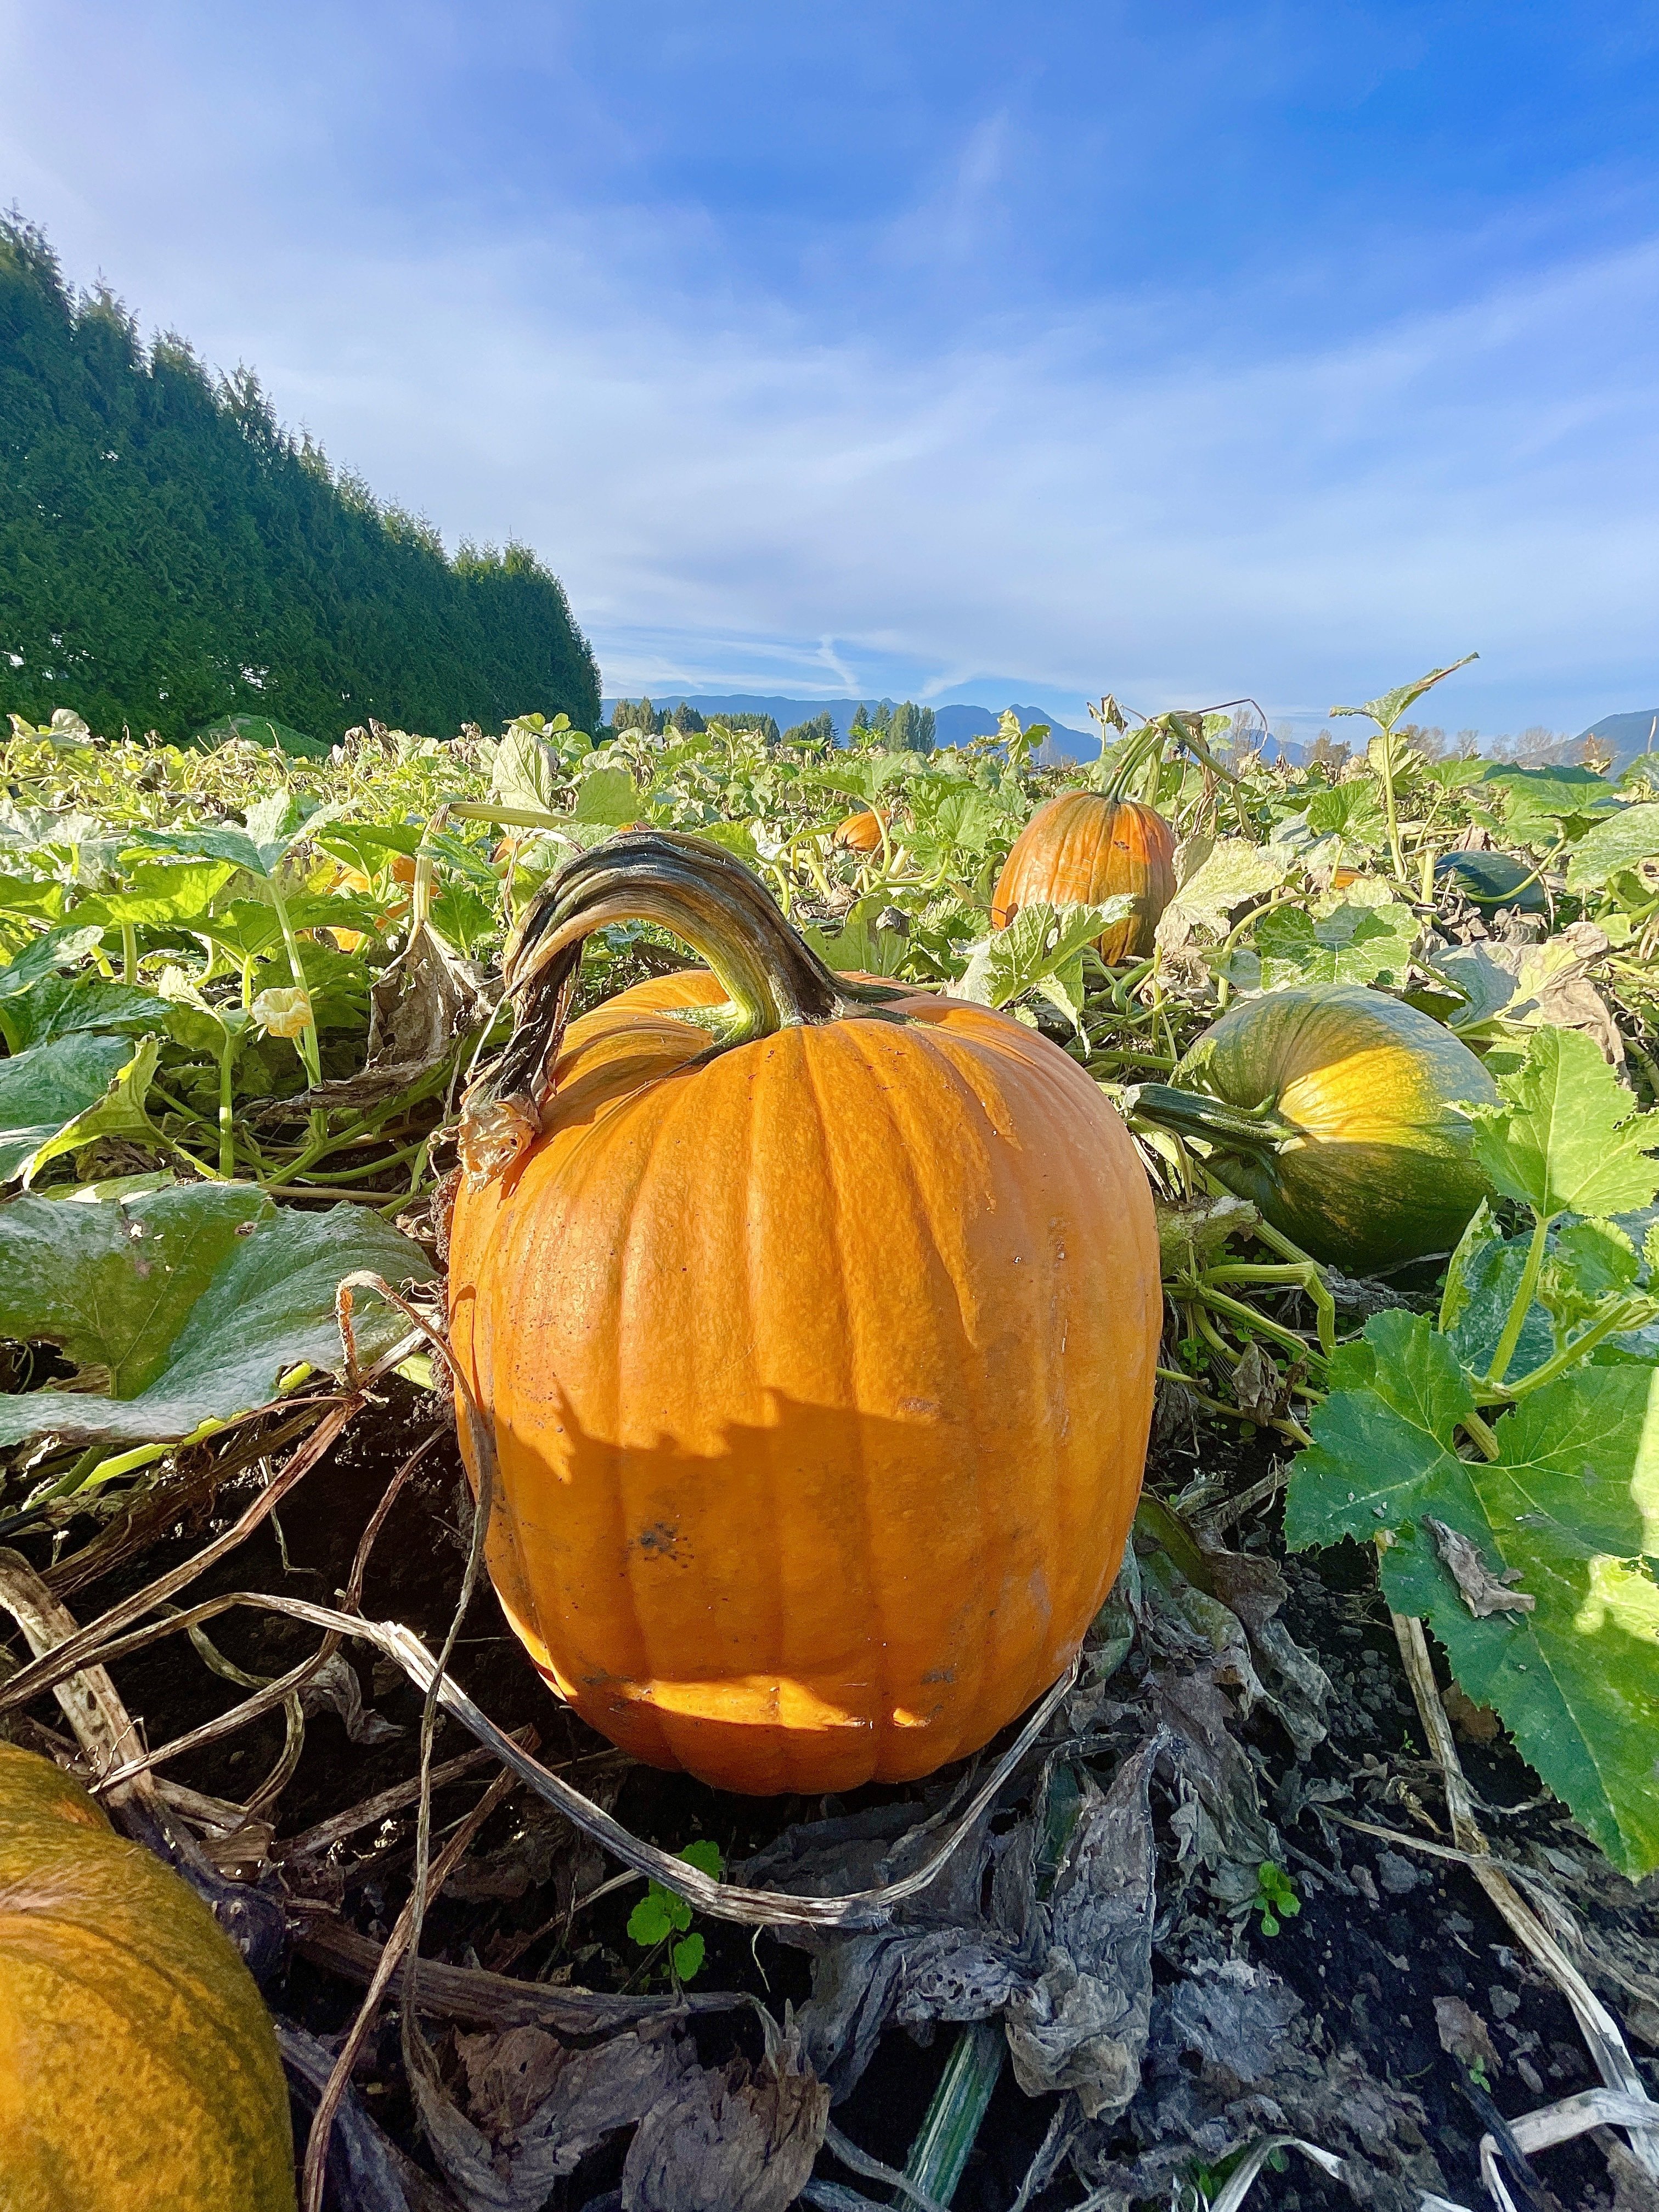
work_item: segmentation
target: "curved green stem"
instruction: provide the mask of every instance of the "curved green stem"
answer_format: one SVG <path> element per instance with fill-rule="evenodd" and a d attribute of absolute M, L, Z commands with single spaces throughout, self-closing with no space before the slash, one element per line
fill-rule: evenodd
<path fill-rule="evenodd" d="M 1578 1364 L 1587 1353 L 1607 1337 L 1644 1325 L 1655 1316 L 1654 1301 L 1644 1297 L 1620 1302 L 1593 1325 L 1516 1382 L 1504 1386 L 1501 1393 L 1495 1392 L 1489 1402 L 1502 1405 L 1513 1403 L 1539 1389 Z"/>
<path fill-rule="evenodd" d="M 1212 1098 L 1170 1085 L 1147 1084 L 1131 1088 L 1125 1095 L 1125 1111 L 1176 1134 L 1197 1137 L 1223 1151 L 1244 1151 L 1270 1157 L 1301 1138 L 1302 1132 L 1274 1114 L 1269 1105 L 1248 1112 Z"/>
<path fill-rule="evenodd" d="M 575 858 L 532 898 L 504 953 L 503 978 L 517 1018 L 514 1036 L 498 1062 L 471 1089 L 464 1103 L 459 1140 L 470 1178 L 485 1183 L 521 1155 L 540 1129 L 539 1106 L 546 1074 L 556 1056 L 586 938 L 609 924 L 643 919 L 678 935 L 708 963 L 732 1009 L 711 1050 L 724 1050 L 780 1031 L 878 1010 L 905 994 L 884 986 L 859 985 L 832 973 L 792 929 L 762 883 L 720 846 L 681 832 L 643 830 L 623 834 Z"/>
<path fill-rule="evenodd" d="M 1502 1387 L 1533 1299 L 1543 1263 L 1551 1216 L 1535 1215 L 1534 1232 L 1522 1274 L 1486 1378 L 1493 1388 Z"/>
<path fill-rule="evenodd" d="M 1323 1355 L 1299 1335 L 1248 1304 L 1208 1287 L 1202 1282 L 1192 1287 L 1188 1295 L 1251 1332 L 1267 1336 L 1314 1364 L 1323 1366 Z"/>
<path fill-rule="evenodd" d="M 1300 1288 L 1314 1305 L 1321 1348 L 1328 1358 L 1335 1350 L 1336 1306 L 1316 1262 L 1310 1259 L 1272 1264 L 1229 1262 L 1206 1269 L 1201 1279 L 1206 1284 L 1231 1281 L 1266 1285 L 1275 1283 Z"/>

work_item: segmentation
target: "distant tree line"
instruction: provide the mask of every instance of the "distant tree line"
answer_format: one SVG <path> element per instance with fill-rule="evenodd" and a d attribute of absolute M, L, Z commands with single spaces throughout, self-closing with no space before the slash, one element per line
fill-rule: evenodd
<path fill-rule="evenodd" d="M 934 750 L 936 740 L 936 719 L 934 710 L 908 701 L 897 704 L 884 700 L 872 708 L 858 705 L 849 726 L 849 743 L 855 746 L 868 744 L 885 750 L 928 753 Z"/>
<path fill-rule="evenodd" d="M 562 711 L 591 731 L 599 720 L 598 670 L 558 581 L 526 548 L 462 549 L 449 559 L 435 532 L 331 467 L 314 443 L 282 429 L 252 373 L 215 378 L 177 337 L 143 345 L 133 319 L 107 290 L 76 295 L 38 230 L 0 216 L 0 710 L 43 720 L 56 706 L 72 706 L 98 731 L 152 730 L 174 742 L 233 714 L 257 714 L 325 740 L 371 719 L 441 736 L 529 710 Z"/>
<path fill-rule="evenodd" d="M 908 702 L 898 703 L 884 700 L 870 706 L 859 702 L 848 727 L 848 742 L 851 746 L 929 753 L 936 747 L 935 710 Z M 723 730 L 757 733 L 767 743 L 828 752 L 840 742 L 834 717 L 826 710 L 781 732 L 772 715 L 759 712 L 728 711 L 713 718 Z M 684 700 L 672 708 L 658 708 L 648 696 L 637 701 L 617 700 L 612 712 L 611 726 L 619 732 L 628 728 L 658 736 L 672 730 L 684 735 L 704 731 L 709 722 Z"/>

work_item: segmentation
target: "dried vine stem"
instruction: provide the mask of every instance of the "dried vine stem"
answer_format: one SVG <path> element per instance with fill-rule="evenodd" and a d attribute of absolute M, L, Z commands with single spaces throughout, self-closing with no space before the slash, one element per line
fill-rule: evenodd
<path fill-rule="evenodd" d="M 410 1896 L 383 1948 L 365 1996 L 321 2093 L 308 2135 L 301 2184 L 302 2212 L 321 2212 L 326 2180 L 328 2148 L 335 2117 L 386 1990 L 412 1942 L 417 1939 L 417 1895 Z M 517 1776 L 505 1771 L 499 1773 L 462 1822 L 430 1872 L 426 1902 L 438 1893 L 488 1818 L 519 1784 Z"/>
<path fill-rule="evenodd" d="M 1531 1955 L 1556 1984 L 1571 2005 L 1595 2063 L 1608 2087 L 1659 2116 L 1614 2019 L 1510 1877 L 1493 1863 L 1479 1821 L 1436 1680 L 1422 1621 L 1391 1611 L 1397 1643 L 1431 1748 L 1441 1769 L 1454 1838 L 1482 1889 Z M 1659 2179 L 1659 2146 L 1649 2124 L 1630 2128 L 1632 2154 L 1647 2173 Z"/>
<path fill-rule="evenodd" d="M 395 1622 L 377 1623 L 291 1597 L 257 1590 L 224 1594 L 122 1643 L 126 1650 L 235 1606 L 275 1612 L 369 1644 L 399 1667 L 422 1692 L 436 1687 L 436 1702 L 531 1790 L 632 1869 L 673 1888 L 698 1911 L 747 1925 L 880 1926 L 893 1908 L 930 1887 L 1023 1762 L 1077 1680 L 1079 1662 L 1075 1661 L 1038 1705 L 924 1863 L 911 1874 L 878 1887 L 832 1898 L 799 1897 L 717 1881 L 683 1860 L 636 1838 L 615 1818 L 533 1758 L 478 1709 L 410 1630 Z M 29 1697 L 40 1696 L 85 1662 L 86 1654 L 69 1656 L 56 1650 L 27 1668 Z M 21 1702 L 12 1694 L 21 1673 L 0 1692 L 0 1709 Z"/>
<path fill-rule="evenodd" d="M 118 1604 L 10 1679 L 0 1692 L 0 1713 L 27 1703 L 91 1658 L 105 1659 L 111 1639 L 174 1596 L 244 1542 L 325 1454 L 366 1401 L 368 1386 L 416 1349 L 415 1338 L 405 1338 L 382 1355 L 369 1370 L 354 1376 L 354 1387 L 343 1396 L 315 1399 L 310 1403 L 328 1408 L 318 1426 L 258 1494 L 235 1523 L 198 1553 Z M 392 1302 L 408 1315 L 407 1303 L 388 1291 Z M 422 1333 L 431 1334 L 413 1315 Z"/>

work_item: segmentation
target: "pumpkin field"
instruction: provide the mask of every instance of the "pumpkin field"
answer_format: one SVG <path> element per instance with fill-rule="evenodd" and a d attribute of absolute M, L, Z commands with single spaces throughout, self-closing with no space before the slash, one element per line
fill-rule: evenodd
<path fill-rule="evenodd" d="M 1432 757 L 1409 717 L 1449 668 L 1337 715 L 1347 744 L 1299 766 L 1241 740 L 1234 706 L 1144 717 L 1100 700 L 1098 763 L 1051 767 L 1021 727 L 933 753 L 779 740 L 734 724 L 586 732 L 536 714 L 444 741 L 372 725 L 314 759 L 239 738 L 191 750 L 11 720 L 0 827 L 0 2206 L 27 2212 L 704 2212 L 1284 2207 L 1651 2207 L 1659 2185 L 1659 754 L 1626 770 Z"/>

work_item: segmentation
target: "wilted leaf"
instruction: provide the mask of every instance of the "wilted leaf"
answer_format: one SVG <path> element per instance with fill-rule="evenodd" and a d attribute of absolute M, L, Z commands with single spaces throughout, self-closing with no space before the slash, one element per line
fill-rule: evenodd
<path fill-rule="evenodd" d="M 281 1210 L 251 1184 L 185 1184 L 123 1200 L 66 1204 L 28 1195 L 0 1210 L 0 1334 L 57 1342 L 78 1367 L 108 1372 L 108 1396 L 50 1389 L 0 1399 L 0 1443 L 13 1444 L 46 1432 L 137 1442 L 183 1437 L 208 1419 L 225 1419 L 270 1399 L 282 1374 L 301 1363 L 337 1370 L 342 1356 L 335 1313 L 335 1289 L 347 1273 L 363 1268 L 399 1279 L 430 1280 L 434 1271 L 423 1253 L 368 1210 L 342 1205 L 321 1214 Z M 360 1357 L 374 1358 L 406 1331 L 402 1316 L 365 1292 L 356 1305 Z"/>
<path fill-rule="evenodd" d="M 691 2067 L 647 2111 L 628 2149 L 623 2173 L 622 2212 L 787 2212 L 810 2179 L 828 2120 L 830 2097 L 801 2056 L 799 2037 L 791 2033 L 776 2055 L 754 2068 L 739 2057 L 718 2071 Z"/>
<path fill-rule="evenodd" d="M 422 2039 L 406 2038 L 410 2081 L 426 2137 L 443 2173 L 469 2212 L 540 2212 L 557 2181 L 606 2136 L 635 2123 L 667 2097 L 694 2059 L 689 2047 L 672 2028 L 622 2033 L 587 2050 L 570 2049 L 538 2027 L 518 2027 L 499 2034 L 460 2035 L 456 2039 L 466 2087 L 466 2113 L 447 2095 Z"/>
<path fill-rule="evenodd" d="M 1071 2090 L 1088 2118 L 1127 2106 L 1139 2086 L 1150 2020 L 1156 1852 L 1149 1804 L 1151 1771 L 1160 1747 L 1156 1740 L 1121 1764 L 1107 1795 L 1089 1789 L 1033 1939 L 1045 1962 L 1039 1978 L 1008 2004 L 1007 2036 L 1016 2077 L 1027 2096 Z"/>
<path fill-rule="evenodd" d="M 1533 1596 L 1513 1587 L 1521 1579 L 1520 1569 L 1510 1569 L 1501 1577 L 1495 1577 L 1485 1564 L 1477 1544 L 1433 1516 L 1424 1515 L 1423 1524 L 1433 1538 L 1440 1558 L 1452 1576 L 1471 1613 L 1482 1620 L 1501 1611 L 1531 1612 L 1537 1602 Z"/>
<path fill-rule="evenodd" d="M 1623 1062 L 1623 1044 L 1609 1007 L 1588 977 L 1589 969 L 1610 950 L 1607 934 L 1593 923 L 1580 921 L 1538 944 L 1479 943 L 1443 952 L 1434 963 L 1435 971 L 1453 983 L 1466 998 L 1448 1017 L 1449 1025 L 1471 1043 L 1499 1039 L 1511 1028 L 1547 1026 L 1580 1030 L 1593 1038 L 1605 1058 L 1616 1066 Z"/>

